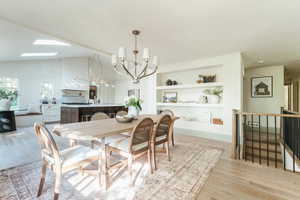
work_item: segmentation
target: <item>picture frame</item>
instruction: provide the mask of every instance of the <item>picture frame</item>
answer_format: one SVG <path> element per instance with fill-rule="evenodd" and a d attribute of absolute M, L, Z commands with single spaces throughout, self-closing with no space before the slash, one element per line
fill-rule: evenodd
<path fill-rule="evenodd" d="M 134 96 L 139 99 L 140 99 L 140 89 L 132 89 L 128 90 L 128 97 L 133 96 Z"/>
<path fill-rule="evenodd" d="M 259 77 L 252 77 L 251 80 L 251 97 L 254 98 L 272 98 L 273 96 L 273 76 L 263 76 Z"/>
<path fill-rule="evenodd" d="M 165 103 L 177 103 L 177 92 L 164 92 L 163 101 Z"/>

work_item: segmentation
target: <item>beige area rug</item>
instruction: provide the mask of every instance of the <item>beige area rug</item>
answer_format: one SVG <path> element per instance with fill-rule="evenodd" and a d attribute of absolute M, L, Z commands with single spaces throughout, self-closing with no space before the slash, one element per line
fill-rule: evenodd
<path fill-rule="evenodd" d="M 99 188 L 97 177 L 89 175 L 83 175 L 75 171 L 64 174 L 63 183 L 61 189 L 60 200 L 98 200 L 102 199 L 113 200 L 142 200 L 153 199 L 162 200 L 191 199 L 195 199 L 208 177 L 210 172 L 217 162 L 222 154 L 222 150 L 202 146 L 194 143 L 190 144 L 184 143 L 177 143 L 175 148 L 171 148 L 172 162 L 167 161 L 166 155 L 161 153 L 157 155 L 158 161 L 158 170 L 151 174 L 145 158 L 138 159 L 134 165 L 135 184 L 134 188 L 129 186 L 128 172 L 126 168 L 115 173 L 119 176 L 112 180 L 112 186 L 106 191 Z M 53 173 L 48 169 L 45 184 L 41 198 L 36 198 L 37 191 L 40 178 L 40 162 L 36 162 L 28 165 L 0 171 L 0 200 L 32 200 L 36 199 L 49 200 L 53 199 Z"/>

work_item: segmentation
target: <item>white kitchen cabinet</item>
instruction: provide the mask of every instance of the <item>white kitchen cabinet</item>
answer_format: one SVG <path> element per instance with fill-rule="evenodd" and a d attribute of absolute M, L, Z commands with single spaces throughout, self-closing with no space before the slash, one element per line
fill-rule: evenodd
<path fill-rule="evenodd" d="M 52 122 L 56 122 L 60 121 L 60 110 L 61 106 L 58 104 L 43 104 L 42 107 L 42 114 L 43 122 L 48 123 Z"/>
<path fill-rule="evenodd" d="M 62 76 L 63 84 L 62 89 L 75 90 L 89 90 L 88 71 L 88 59 L 86 58 L 67 58 L 63 60 L 63 72 Z"/>

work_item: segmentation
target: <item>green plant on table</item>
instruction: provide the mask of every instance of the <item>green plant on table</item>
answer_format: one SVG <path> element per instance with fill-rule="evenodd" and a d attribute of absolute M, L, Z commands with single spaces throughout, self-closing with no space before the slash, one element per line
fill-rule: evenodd
<path fill-rule="evenodd" d="M 130 107 L 130 106 L 134 107 L 139 110 L 142 110 L 141 103 L 142 103 L 141 99 L 138 98 L 134 96 L 129 96 L 125 101 L 125 105 L 126 107 Z"/>

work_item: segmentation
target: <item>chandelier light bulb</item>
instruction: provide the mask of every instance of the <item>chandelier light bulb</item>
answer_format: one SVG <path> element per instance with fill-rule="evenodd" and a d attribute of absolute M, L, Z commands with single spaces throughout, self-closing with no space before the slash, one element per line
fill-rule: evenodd
<path fill-rule="evenodd" d="M 144 48 L 143 55 L 144 60 L 145 59 L 149 59 L 150 57 L 150 53 L 149 48 Z"/>
<path fill-rule="evenodd" d="M 117 56 L 115 54 L 111 56 L 113 57 L 111 59 L 113 60 L 111 60 L 113 65 L 116 65 L 117 63 Z"/>
<path fill-rule="evenodd" d="M 126 49 L 124 47 L 120 47 L 119 50 L 119 57 L 124 59 L 126 56 Z"/>
<path fill-rule="evenodd" d="M 154 56 L 153 59 L 153 65 L 156 66 L 159 64 L 158 56 Z"/>

